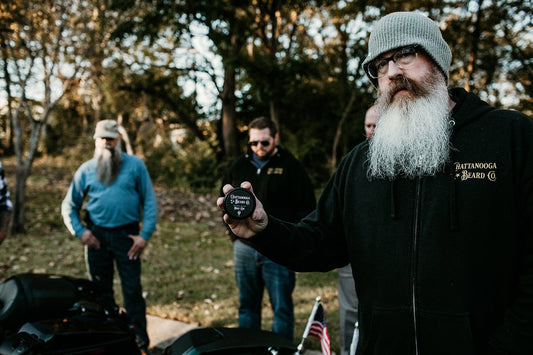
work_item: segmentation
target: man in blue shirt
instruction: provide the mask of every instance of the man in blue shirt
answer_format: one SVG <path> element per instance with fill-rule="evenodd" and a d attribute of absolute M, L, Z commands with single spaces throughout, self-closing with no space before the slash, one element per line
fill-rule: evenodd
<path fill-rule="evenodd" d="M 140 158 L 121 152 L 119 127 L 116 121 L 104 120 L 97 123 L 94 136 L 95 142 L 95 153 L 93 158 L 81 165 L 75 174 L 67 194 L 62 203 L 62 215 L 66 226 L 71 233 L 79 238 L 86 248 L 86 256 L 90 277 L 101 289 L 104 294 L 114 301 L 113 290 L 113 261 L 115 262 L 121 281 L 125 309 L 135 325 L 138 343 L 141 351 L 147 352 L 149 341 L 146 329 L 146 310 L 145 301 L 142 294 L 140 257 L 150 237 L 155 230 L 157 219 L 157 205 L 154 191 L 146 166 Z M 86 206 L 85 225 L 81 222 L 80 213 L 86 196 L 88 198 Z M 138 227 L 142 217 L 142 230 Z"/>

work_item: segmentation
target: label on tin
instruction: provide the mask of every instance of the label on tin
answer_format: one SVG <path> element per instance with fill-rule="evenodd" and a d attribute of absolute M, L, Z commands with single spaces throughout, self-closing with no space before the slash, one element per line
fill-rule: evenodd
<path fill-rule="evenodd" d="M 253 212 L 255 208 L 255 198 L 251 192 L 245 189 L 241 188 L 237 188 L 229 191 L 224 200 L 224 207 L 227 214 L 234 218 L 243 219 L 249 217 Z"/>

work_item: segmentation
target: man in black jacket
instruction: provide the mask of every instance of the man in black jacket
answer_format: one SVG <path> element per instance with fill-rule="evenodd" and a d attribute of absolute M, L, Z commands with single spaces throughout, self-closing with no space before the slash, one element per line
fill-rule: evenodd
<path fill-rule="evenodd" d="M 267 117 L 258 117 L 249 124 L 249 148 L 247 152 L 232 163 L 225 176 L 223 184 L 239 185 L 246 180 L 254 184 L 256 195 L 263 201 L 263 205 L 276 217 L 295 223 L 315 208 L 315 197 L 310 180 L 301 163 L 286 150 L 278 146 L 279 135 L 275 123 Z M 239 327 L 261 329 L 261 307 L 264 287 L 268 292 L 273 312 L 273 331 L 292 340 L 294 331 L 294 319 L 292 295 L 295 285 L 295 272 L 274 262 L 237 239 L 233 244 L 236 280 L 239 291 Z"/>
<path fill-rule="evenodd" d="M 299 271 L 323 271 L 351 263 L 359 302 L 360 337 L 357 354 L 533 354 L 533 119 L 514 111 L 495 109 L 464 89 L 447 89 L 451 52 L 441 35 L 438 25 L 420 13 L 400 12 L 387 15 L 377 22 L 370 35 L 368 55 L 362 66 L 378 91 L 379 119 L 373 137 L 357 146 L 346 156 L 324 189 L 316 209 L 296 225 L 282 221 L 267 213 L 259 201 L 253 215 L 245 221 L 232 220 L 225 214 L 224 219 L 235 234 L 272 259 Z M 249 183 L 240 185 L 252 189 Z"/>

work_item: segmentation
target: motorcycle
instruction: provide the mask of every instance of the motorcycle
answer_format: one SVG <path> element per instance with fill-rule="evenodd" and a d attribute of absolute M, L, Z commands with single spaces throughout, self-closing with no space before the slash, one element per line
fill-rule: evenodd
<path fill-rule="evenodd" d="M 21 274 L 10 277 L 0 284 L 0 355 L 46 355 L 69 354 L 83 355 L 96 354 L 116 354 L 141 355 L 137 346 L 133 325 L 126 313 L 120 311 L 116 304 L 101 297 L 95 284 L 89 280 L 58 275 L 42 274 Z M 255 329 L 235 328 L 196 328 L 182 335 L 172 344 L 162 351 L 164 355 L 197 355 L 201 354 L 222 355 L 299 355 L 320 301 L 319 296 L 310 317 L 301 344 L 296 348 L 287 338 L 272 332 Z"/>
<path fill-rule="evenodd" d="M 201 354 L 218 355 L 292 355 L 297 354 L 297 350 L 288 339 L 278 334 L 264 330 L 240 328 L 217 328 L 208 327 L 204 328 L 197 328 L 189 331 L 181 336 L 171 345 L 163 351 L 163 355 L 197 355 Z"/>
<path fill-rule="evenodd" d="M 200 328 L 194 329 L 182 335 L 172 344 L 163 351 L 163 355 L 245 355 L 300 355 L 305 352 L 304 345 L 306 338 L 310 335 L 320 337 L 323 352 L 330 353 L 329 336 L 326 329 L 324 313 L 320 295 L 316 300 L 306 325 L 300 344 L 296 348 L 287 338 L 275 333 L 258 329 L 236 328 Z"/>
<path fill-rule="evenodd" d="M 137 346 L 133 325 L 128 316 L 113 303 L 101 297 L 94 283 L 85 279 L 46 274 L 21 274 L 9 278 L 0 284 L 0 355 L 12 355 L 17 354 L 28 355 L 77 354 L 122 354 L 141 355 Z"/>

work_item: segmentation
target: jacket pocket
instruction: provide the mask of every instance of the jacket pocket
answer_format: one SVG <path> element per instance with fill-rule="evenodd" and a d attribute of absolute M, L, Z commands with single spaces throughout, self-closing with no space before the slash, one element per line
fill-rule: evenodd
<path fill-rule="evenodd" d="M 471 328 L 469 313 L 441 313 L 421 311 L 418 318 L 417 332 L 418 336 L 419 354 L 437 354 L 447 355 L 451 354 L 458 355 L 470 355 L 475 354 L 475 350 Z"/>
<path fill-rule="evenodd" d="M 415 353 L 414 344 L 414 337 L 412 312 L 410 308 L 398 308 L 390 309 L 375 307 L 372 311 L 370 319 L 370 324 L 361 329 L 360 338 L 360 342 L 357 349 L 357 355 L 392 355 L 411 355 Z"/>
<path fill-rule="evenodd" d="M 470 324 L 469 315 L 465 313 L 455 314 L 448 314 L 420 311 L 416 320 L 416 335 L 415 330 L 413 313 L 411 308 L 400 308 L 392 309 L 374 308 L 370 318 L 370 325 L 366 330 L 361 329 L 359 345 L 357 351 L 357 355 L 414 355 L 418 347 L 418 355 L 470 355 L 475 354 Z"/>

